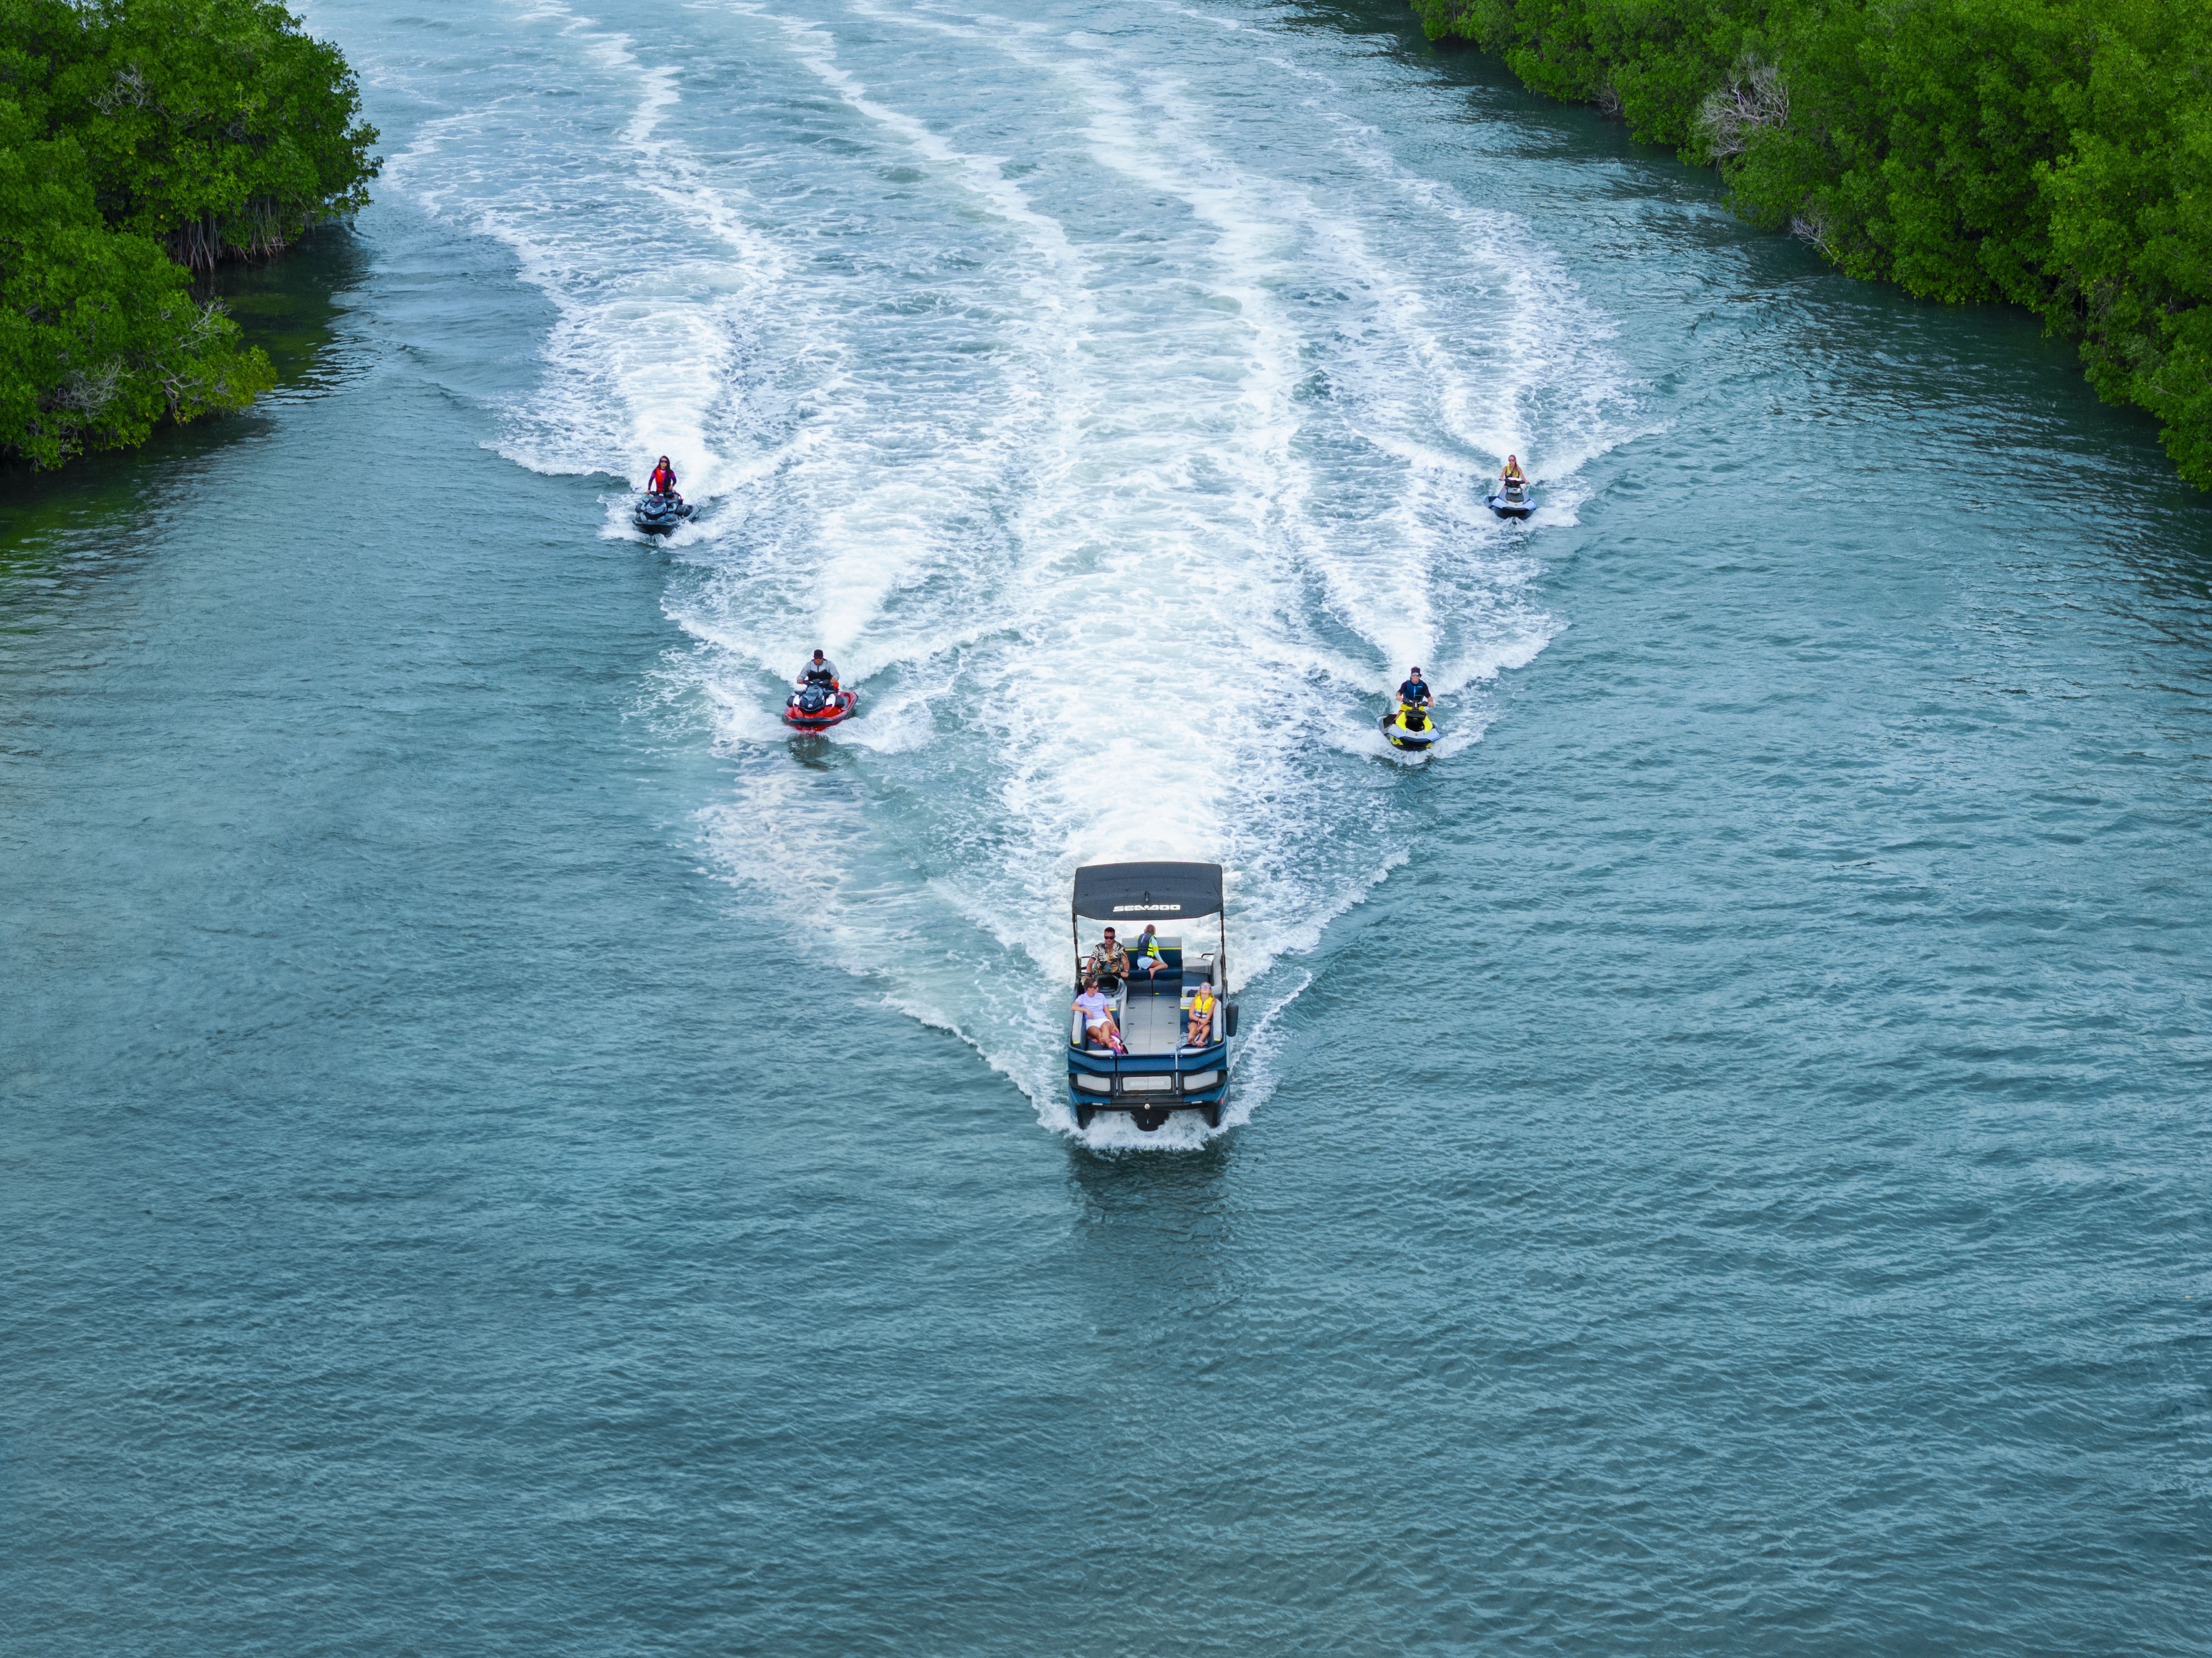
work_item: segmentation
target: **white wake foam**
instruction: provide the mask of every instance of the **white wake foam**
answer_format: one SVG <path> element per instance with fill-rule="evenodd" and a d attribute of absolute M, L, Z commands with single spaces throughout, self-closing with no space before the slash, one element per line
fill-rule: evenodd
<path fill-rule="evenodd" d="M 1277 1030 L 1325 928 L 1406 856 L 1405 772 L 1374 727 L 1384 690 L 1417 659 L 1444 694 L 1448 736 L 1431 763 L 1466 763 L 1490 715 L 1485 686 L 1552 638 L 1527 535 L 1491 522 L 1478 488 L 1509 448 L 1533 464 L 1556 520 L 1572 518 L 1576 469 L 1617 438 L 1623 394 L 1602 328 L 1525 226 L 1407 165 L 1328 70 L 1329 37 L 1262 27 L 1206 31 L 1143 4 L 1088 8 L 1071 21 L 860 3 L 825 17 L 756 3 L 683 10 L 681 56 L 638 15 L 615 31 L 555 4 L 508 20 L 545 67 L 545 87 L 427 125 L 392 174 L 424 207 L 498 237 L 556 308 L 539 388 L 512 417 L 501 450 L 526 466 L 632 478 L 666 450 L 707 513 L 679 537 L 668 610 L 696 642 L 669 663 L 664 689 L 705 709 L 738 780 L 704 822 L 721 866 L 765 896 L 832 962 L 921 1021 L 956 1031 L 1070 1133 L 1058 1038 L 1071 965 L 1066 887 L 1080 863 L 1152 856 L 1222 861 L 1231 872 L 1232 982 L 1247 998 L 1237 1121 L 1269 1089 Z M 775 717 L 784 675 L 822 644 L 862 691 L 863 715 L 811 753 L 793 750 Z M 1101 1118 L 1093 1144 L 1180 1144 L 1199 1130 L 1149 1138 Z"/>

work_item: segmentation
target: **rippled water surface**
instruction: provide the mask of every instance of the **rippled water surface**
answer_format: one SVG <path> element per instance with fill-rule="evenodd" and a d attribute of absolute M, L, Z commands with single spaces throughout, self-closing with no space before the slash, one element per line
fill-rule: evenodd
<path fill-rule="evenodd" d="M 2208 1334 L 2212 511 L 2021 317 L 1921 307 L 1730 221 L 1711 179 L 1420 42 L 1405 12 L 1237 4 L 494 4 L 413 15 L 330 0 L 306 15 L 352 57 L 389 159 L 374 209 L 235 294 L 288 381 L 255 415 L 8 489 L 0 513 L 0 887 L 9 1648 L 27 1654 L 2193 1653 L 2212 1643 L 2212 1337 Z M 1245 1041 L 1227 1125 L 1075 1128 L 1059 1097 L 1069 873 L 1116 855 L 1224 862 Z M 807 750 L 775 723 L 782 677 L 818 643 L 862 689 L 865 717 Z M 1423 765 L 1379 744 L 1381 695 L 1418 659 L 1441 686 L 1448 741 Z M 703 511 L 665 547 L 629 531 L 625 502 L 664 450 Z M 1492 522 L 1476 495 L 1511 450 L 1545 501 L 1525 530 Z"/>

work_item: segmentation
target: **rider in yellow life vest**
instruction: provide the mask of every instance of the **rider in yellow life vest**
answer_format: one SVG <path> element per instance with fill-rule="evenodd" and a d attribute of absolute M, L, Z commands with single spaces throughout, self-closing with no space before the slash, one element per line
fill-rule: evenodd
<path fill-rule="evenodd" d="M 1158 972 L 1167 965 L 1158 938 L 1155 924 L 1147 924 L 1141 936 L 1131 948 L 1132 970 L 1142 968 L 1150 977 L 1156 977 Z"/>
<path fill-rule="evenodd" d="M 1195 989 L 1188 1012 L 1188 1030 L 1186 1046 L 1198 1048 L 1210 1045 L 1212 1039 L 1211 1027 L 1216 1006 L 1215 998 L 1208 983 L 1201 981 Z"/>
<path fill-rule="evenodd" d="M 1502 483 L 1508 484 L 1526 483 L 1526 477 L 1516 457 L 1510 454 L 1502 472 Z"/>

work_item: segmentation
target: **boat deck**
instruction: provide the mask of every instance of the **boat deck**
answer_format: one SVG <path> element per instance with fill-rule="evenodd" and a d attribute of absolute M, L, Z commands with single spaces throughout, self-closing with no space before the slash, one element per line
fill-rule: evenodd
<path fill-rule="evenodd" d="M 1173 994 L 1157 996 L 1138 993 L 1127 997 L 1121 1022 L 1123 1040 L 1131 1056 L 1167 1055 L 1175 1052 L 1182 1033 L 1179 999 Z"/>

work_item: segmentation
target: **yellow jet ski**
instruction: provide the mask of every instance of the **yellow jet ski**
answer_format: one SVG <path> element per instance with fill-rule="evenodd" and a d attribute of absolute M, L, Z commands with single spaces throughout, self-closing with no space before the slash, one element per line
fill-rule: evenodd
<path fill-rule="evenodd" d="M 1411 751 L 1425 751 L 1441 738 L 1442 733 L 1424 705 L 1400 703 L 1394 712 L 1382 715 L 1379 724 L 1386 740 L 1397 749 Z"/>

